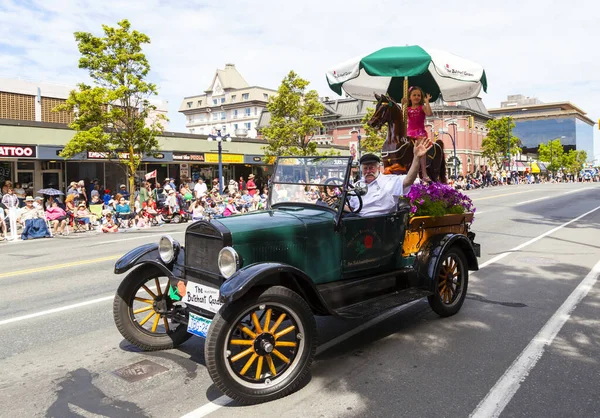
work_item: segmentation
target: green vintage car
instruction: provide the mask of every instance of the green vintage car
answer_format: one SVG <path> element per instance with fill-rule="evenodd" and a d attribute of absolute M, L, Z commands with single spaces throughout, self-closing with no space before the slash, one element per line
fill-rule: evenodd
<path fill-rule="evenodd" d="M 477 270 L 479 249 L 469 228 L 468 217 L 459 215 L 459 219 L 409 219 L 409 207 L 402 203 L 390 214 L 361 218 L 361 196 L 366 193 L 366 184 L 350 185 L 352 162 L 351 157 L 279 157 L 269 188 L 268 210 L 192 223 L 186 228 L 184 245 L 165 235 L 157 243 L 140 246 L 119 259 L 114 267 L 117 274 L 132 270 L 121 283 L 114 300 L 114 318 L 119 331 L 131 343 L 144 350 L 173 349 L 195 334 L 205 339 L 205 361 L 211 377 L 218 388 L 231 398 L 242 403 L 257 403 L 282 397 L 297 389 L 308 372 L 317 348 L 317 331 L 315 315 L 330 315 L 342 318 L 370 317 L 419 298 L 427 297 L 433 310 L 441 316 L 453 315 L 461 308 L 467 291 L 469 270 Z M 349 214 L 345 203 L 352 195 L 360 202 Z"/>

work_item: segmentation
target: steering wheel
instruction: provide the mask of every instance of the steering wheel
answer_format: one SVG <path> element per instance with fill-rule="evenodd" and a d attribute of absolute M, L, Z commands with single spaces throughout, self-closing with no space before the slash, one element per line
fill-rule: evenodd
<path fill-rule="evenodd" d="M 361 195 L 355 192 L 353 185 L 348 185 L 348 192 L 346 196 L 345 204 L 349 207 L 352 213 L 358 213 L 362 210 L 363 203 Z M 340 192 L 344 182 L 341 178 L 332 178 L 327 179 L 324 183 L 325 187 L 333 187 L 329 184 L 333 184 L 333 186 L 340 188 Z M 349 196 L 357 196 L 359 204 L 357 208 L 351 208 Z"/>

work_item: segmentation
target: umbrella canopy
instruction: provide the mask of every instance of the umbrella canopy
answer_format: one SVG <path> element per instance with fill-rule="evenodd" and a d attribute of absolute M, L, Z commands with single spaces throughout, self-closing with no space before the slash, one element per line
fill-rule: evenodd
<path fill-rule="evenodd" d="M 418 46 L 383 48 L 371 54 L 353 59 L 340 64 L 329 70 L 326 75 L 330 88 L 342 96 L 342 90 L 355 99 L 374 101 L 374 94 L 390 94 L 397 102 L 403 98 L 403 79 L 408 76 L 408 85 L 421 87 L 425 93 L 429 93 L 432 97 L 431 101 L 437 100 L 440 95 L 447 101 L 457 101 L 477 97 L 481 90 L 487 91 L 487 82 L 485 72 L 482 66 L 478 64 L 447 52 L 431 49 L 426 50 Z"/>
<path fill-rule="evenodd" d="M 37 194 L 49 195 L 51 196 L 61 195 L 65 194 L 61 191 L 56 189 L 51 188 L 47 188 L 45 189 L 41 189 L 37 191 Z"/>

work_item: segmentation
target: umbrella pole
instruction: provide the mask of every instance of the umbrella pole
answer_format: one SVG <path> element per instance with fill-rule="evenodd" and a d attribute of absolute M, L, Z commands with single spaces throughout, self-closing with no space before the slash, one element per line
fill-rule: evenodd
<path fill-rule="evenodd" d="M 410 104 L 408 96 L 408 77 L 406 76 L 404 77 L 403 88 L 403 97 L 406 98 L 406 103 L 403 107 L 403 131 L 404 137 L 407 137 L 406 132 L 407 134 L 407 125 L 408 121 L 407 117 L 408 113 L 408 107 Z"/>

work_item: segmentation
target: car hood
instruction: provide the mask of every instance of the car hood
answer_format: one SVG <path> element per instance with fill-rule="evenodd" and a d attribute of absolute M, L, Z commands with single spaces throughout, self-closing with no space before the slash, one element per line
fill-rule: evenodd
<path fill-rule="evenodd" d="M 274 210 L 252 212 L 244 215 L 226 217 L 212 221 L 221 223 L 231 232 L 233 246 L 255 242 L 289 241 L 289 240 L 306 238 L 308 231 L 312 227 L 324 224 L 330 224 L 333 230 L 335 216 L 331 211 L 296 206 L 273 209 Z"/>

